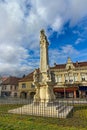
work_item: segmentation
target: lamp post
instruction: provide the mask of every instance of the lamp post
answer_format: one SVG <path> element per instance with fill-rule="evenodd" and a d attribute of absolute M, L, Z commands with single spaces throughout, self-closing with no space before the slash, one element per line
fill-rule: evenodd
<path fill-rule="evenodd" d="M 65 83 L 64 85 L 64 99 L 66 98 L 66 94 L 65 87 Z"/>

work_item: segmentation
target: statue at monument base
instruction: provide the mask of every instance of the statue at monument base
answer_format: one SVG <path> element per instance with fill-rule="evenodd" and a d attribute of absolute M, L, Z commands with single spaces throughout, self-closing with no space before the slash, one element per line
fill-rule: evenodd
<path fill-rule="evenodd" d="M 49 84 L 40 84 L 39 87 L 36 87 L 36 93 L 34 97 L 34 102 L 51 102 L 55 100 L 55 96 L 53 92 L 53 89 L 51 87 L 53 86 L 50 85 L 49 87 Z"/>
<path fill-rule="evenodd" d="M 36 69 L 33 77 L 35 77 L 33 78 L 37 77 L 36 80 L 34 78 L 34 84 L 36 89 L 36 93 L 34 97 L 34 102 L 53 102 L 55 100 L 55 96 L 53 90 L 54 83 L 48 76 L 44 74 L 44 76 L 42 76 L 42 74 L 38 72 L 37 71 Z M 45 75 L 45 79 L 44 77 Z M 38 76 L 35 76 L 36 75 Z"/>

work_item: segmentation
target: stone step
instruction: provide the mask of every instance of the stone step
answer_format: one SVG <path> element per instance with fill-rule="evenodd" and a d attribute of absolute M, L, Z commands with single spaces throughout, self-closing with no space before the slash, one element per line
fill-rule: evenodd
<path fill-rule="evenodd" d="M 68 106 L 61 104 L 60 104 L 56 106 L 51 106 L 47 107 L 46 105 L 46 107 L 41 105 L 35 105 L 35 106 L 32 104 L 28 104 L 30 105 L 25 105 L 22 107 L 7 111 L 10 113 L 24 114 L 29 115 L 41 116 L 48 117 L 64 118 L 66 118 L 73 108 L 72 106 Z"/>
<path fill-rule="evenodd" d="M 63 112 L 66 108 L 68 106 L 62 105 L 58 110 L 59 113 Z"/>
<path fill-rule="evenodd" d="M 73 110 L 73 106 L 66 106 L 65 109 L 62 110 L 58 115 L 59 118 L 67 118 L 67 117 L 72 111 Z"/>

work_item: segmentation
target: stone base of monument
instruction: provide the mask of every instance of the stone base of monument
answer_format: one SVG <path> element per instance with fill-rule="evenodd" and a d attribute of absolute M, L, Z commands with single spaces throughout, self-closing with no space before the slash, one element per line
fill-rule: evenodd
<path fill-rule="evenodd" d="M 53 102 L 49 103 L 46 103 L 42 102 L 44 103 L 41 103 L 37 104 L 39 103 L 34 103 L 27 105 L 25 105 L 19 108 L 13 109 L 8 111 L 9 113 L 20 114 L 28 115 L 39 116 L 48 117 L 63 118 L 67 118 L 70 114 L 70 112 L 71 114 L 73 110 L 73 106 L 68 106 L 61 103 L 51 103 Z"/>

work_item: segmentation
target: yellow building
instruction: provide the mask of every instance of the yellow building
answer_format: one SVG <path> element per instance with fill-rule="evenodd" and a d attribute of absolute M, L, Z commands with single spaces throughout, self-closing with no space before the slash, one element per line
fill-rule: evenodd
<path fill-rule="evenodd" d="M 70 98 L 75 97 L 73 98 L 80 97 L 86 97 L 87 93 L 87 62 L 79 62 L 73 63 L 69 57 L 66 64 L 55 64 L 54 67 L 51 67 L 51 71 L 55 74 L 55 79 L 56 85 L 54 87 L 54 91 L 57 97 L 72 97 Z"/>
<path fill-rule="evenodd" d="M 35 86 L 33 84 L 33 72 L 29 74 L 20 80 L 19 81 L 18 95 L 19 97 L 23 98 L 27 98 L 32 99 L 35 93 Z"/>

